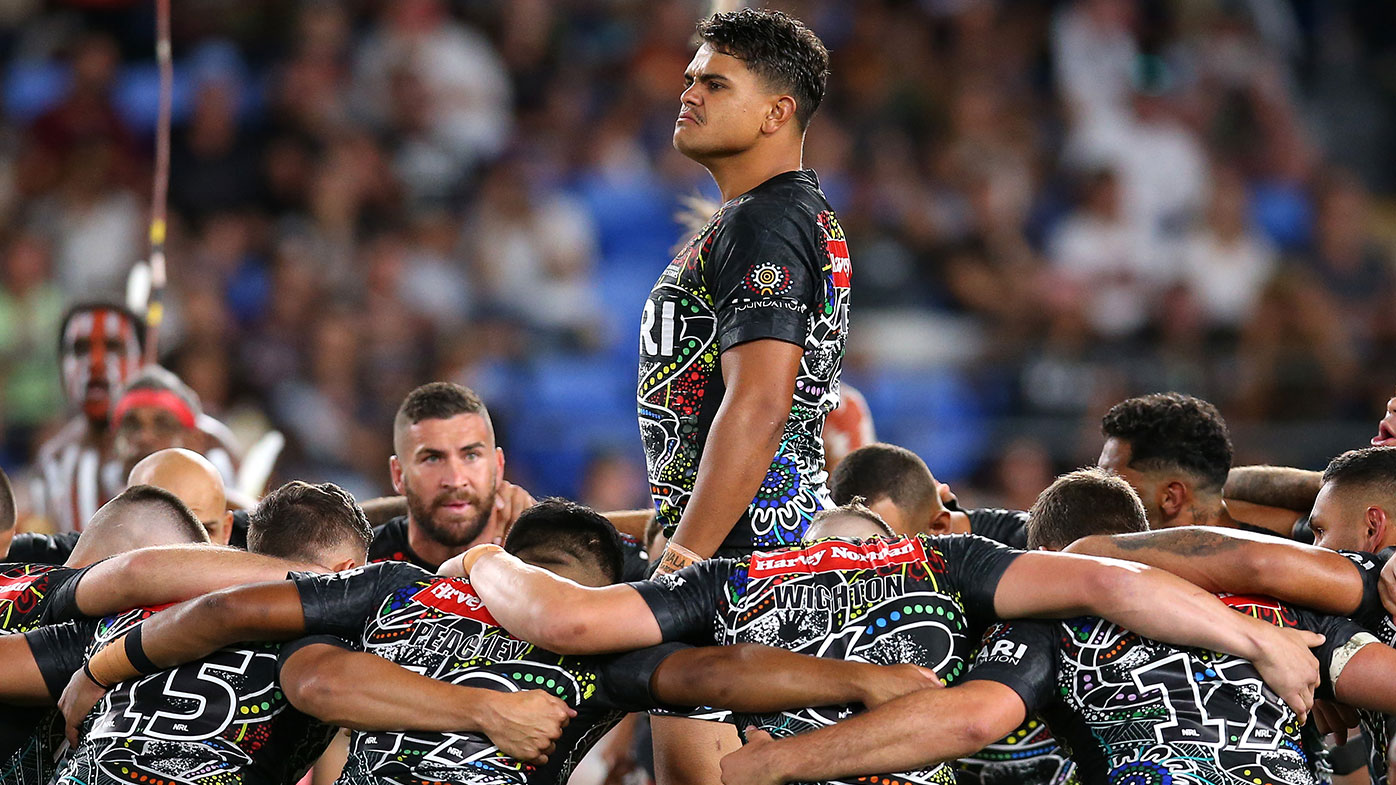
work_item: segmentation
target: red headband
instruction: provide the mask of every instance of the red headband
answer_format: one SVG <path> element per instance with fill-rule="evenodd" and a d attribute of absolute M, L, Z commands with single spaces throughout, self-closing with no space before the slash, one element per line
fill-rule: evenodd
<path fill-rule="evenodd" d="M 113 424 L 119 424 L 125 414 L 133 407 L 153 407 L 162 409 L 174 414 L 185 428 L 192 429 L 196 426 L 194 413 L 187 403 L 179 396 L 170 390 L 145 388 L 128 391 L 119 401 L 112 418 Z"/>

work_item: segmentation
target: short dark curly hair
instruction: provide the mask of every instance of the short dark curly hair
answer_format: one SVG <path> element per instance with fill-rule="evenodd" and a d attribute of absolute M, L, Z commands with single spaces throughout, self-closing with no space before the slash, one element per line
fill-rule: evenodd
<path fill-rule="evenodd" d="M 782 12 L 762 9 L 744 8 L 736 11 L 715 14 L 700 22 L 697 28 L 699 38 L 719 52 L 743 61 L 746 66 L 773 86 L 789 91 L 797 105 L 795 118 L 801 130 L 805 129 L 822 101 L 827 88 L 829 55 L 822 41 L 800 21 Z"/>
<path fill-rule="evenodd" d="M 1367 447 L 1346 452 L 1333 459 L 1326 468 L 1322 476 L 1322 483 L 1345 487 L 1358 487 L 1369 490 L 1374 490 L 1389 497 L 1396 497 L 1396 447 Z"/>
<path fill-rule="evenodd" d="M 516 556 L 527 551 L 558 552 L 569 554 L 581 562 L 595 564 L 609 583 L 616 583 L 622 575 L 624 554 L 619 534 L 608 519 L 586 506 L 558 497 L 548 497 L 524 511 L 510 529 L 503 544 L 505 550 Z"/>
<path fill-rule="evenodd" d="M 1214 405 L 1202 399 L 1174 392 L 1152 394 L 1128 399 L 1112 407 L 1102 420 L 1102 432 L 1106 438 L 1116 438 L 1129 444 L 1131 449 L 1130 467 L 1144 471 L 1170 468 L 1183 471 L 1198 478 L 1200 490 L 1220 492 L 1226 482 L 1233 455 L 1233 447 L 1225 421 Z"/>
<path fill-rule="evenodd" d="M 292 560 L 315 563 L 324 551 L 348 542 L 360 549 L 365 558 L 372 539 L 371 528 L 361 508 L 348 492 L 333 483 L 314 484 L 293 480 L 266 495 L 250 513 L 247 541 L 249 551 Z"/>

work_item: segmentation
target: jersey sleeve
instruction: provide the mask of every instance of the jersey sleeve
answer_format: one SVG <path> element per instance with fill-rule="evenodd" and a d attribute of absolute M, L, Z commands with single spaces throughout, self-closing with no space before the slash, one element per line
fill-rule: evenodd
<path fill-rule="evenodd" d="M 1025 549 L 1027 537 L 1026 532 L 1027 513 L 1023 511 L 994 508 L 980 508 L 966 511 L 970 524 L 970 532 L 987 538 L 1013 548 Z"/>
<path fill-rule="evenodd" d="M 1037 714 L 1054 698 L 1059 644 L 1058 623 L 1043 621 L 1021 621 L 995 625 L 985 632 L 978 655 L 963 682 L 978 680 L 995 681 L 1013 689 L 1024 702 L 1029 718 Z"/>
<path fill-rule="evenodd" d="M 76 594 L 78 583 L 95 564 L 78 569 L 60 568 L 48 588 L 49 596 L 43 611 L 43 621 L 48 624 L 57 623 L 83 618 L 76 600 Z"/>
<path fill-rule="evenodd" d="M 647 603 L 659 626 L 664 642 L 678 641 L 698 645 L 710 645 L 715 642 L 714 627 L 725 587 L 735 562 L 729 559 L 709 559 L 671 574 L 628 584 L 637 590 Z"/>
<path fill-rule="evenodd" d="M 965 609 L 970 618 L 996 619 L 994 600 L 1000 579 L 1009 566 L 1022 552 L 980 536 L 972 535 L 943 535 L 931 538 L 932 544 L 945 555 L 956 586 L 960 588 Z"/>
<path fill-rule="evenodd" d="M 675 706 L 663 703 L 654 696 L 651 687 L 652 676 L 664 660 L 678 652 L 692 647 L 678 643 L 666 643 L 659 645 L 603 658 L 598 667 L 598 702 L 610 708 L 627 712 L 644 711 L 652 709 L 682 710 L 692 708 Z"/>
<path fill-rule="evenodd" d="M 94 619 L 53 625 L 47 625 L 24 634 L 36 664 L 43 678 L 51 698 L 56 702 L 60 697 L 73 674 L 83 666 L 87 645 L 92 639 L 97 623 Z"/>
<path fill-rule="evenodd" d="M 431 579 L 430 573 L 403 562 L 382 562 L 339 573 L 324 575 L 294 574 L 290 578 L 300 593 L 307 635 L 328 634 L 351 640 L 358 639 L 366 623 L 386 594 L 394 588 L 410 585 L 414 580 Z"/>
<path fill-rule="evenodd" d="M 1348 618 L 1319 613 L 1301 608 L 1293 608 L 1301 627 L 1324 636 L 1324 642 L 1312 650 L 1320 665 L 1320 685 L 1315 695 L 1331 700 L 1335 699 L 1333 676 L 1335 663 L 1339 671 L 1355 651 L 1367 642 L 1377 642 L 1363 626 Z M 1361 634 L 1366 640 L 1353 641 Z"/>
<path fill-rule="evenodd" d="M 1363 594 L 1361 604 L 1356 612 L 1352 615 L 1352 619 L 1370 630 L 1377 630 L 1387 613 L 1382 603 L 1379 592 L 1380 578 L 1383 567 L 1392 554 L 1392 549 L 1388 549 L 1379 554 L 1375 554 L 1357 551 L 1338 551 L 1357 567 L 1363 582 Z"/>
<path fill-rule="evenodd" d="M 811 310 L 821 289 L 820 268 L 815 255 L 814 225 L 802 226 L 798 209 L 781 213 L 755 206 L 745 210 L 740 206 L 731 211 L 718 227 L 708 257 L 709 285 L 715 307 L 720 351 L 751 340 L 775 339 L 803 346 Z"/>
<path fill-rule="evenodd" d="M 15 533 L 5 561 L 20 563 L 62 565 L 74 549 L 80 532 L 70 532 L 51 535 L 32 532 Z"/>

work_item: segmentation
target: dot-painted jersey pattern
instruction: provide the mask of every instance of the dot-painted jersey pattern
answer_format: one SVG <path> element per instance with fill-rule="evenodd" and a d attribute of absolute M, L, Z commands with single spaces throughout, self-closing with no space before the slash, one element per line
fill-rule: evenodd
<path fill-rule="evenodd" d="M 742 551 L 797 543 L 813 515 L 831 504 L 825 484 L 822 432 L 824 419 L 839 403 L 839 378 L 847 334 L 851 269 L 845 236 L 812 171 L 787 172 L 724 204 L 697 235 L 675 257 L 654 286 L 642 313 L 637 405 L 653 500 L 666 534 L 672 534 L 690 498 L 710 428 L 724 394 L 720 356 L 727 348 L 753 340 L 775 338 L 804 348 L 787 423 L 775 455 L 755 498 L 723 546 Z"/>

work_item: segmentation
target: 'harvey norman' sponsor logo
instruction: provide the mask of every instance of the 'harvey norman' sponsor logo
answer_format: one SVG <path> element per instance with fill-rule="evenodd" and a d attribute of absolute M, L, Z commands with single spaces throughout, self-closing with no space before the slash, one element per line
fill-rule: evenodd
<path fill-rule="evenodd" d="M 836 542 L 819 543 L 799 550 L 766 553 L 758 552 L 753 555 L 749 570 L 750 578 L 760 578 L 778 574 L 831 572 L 842 570 L 869 569 L 881 566 L 911 563 L 927 559 L 924 550 L 918 538 L 889 541 L 874 541 L 857 546 L 850 543 Z"/>
<path fill-rule="evenodd" d="M 435 581 L 412 597 L 413 601 L 456 615 L 474 619 L 490 625 L 497 625 L 496 621 L 485 607 L 483 602 L 474 591 L 468 581 L 458 578 L 450 578 Z"/>

